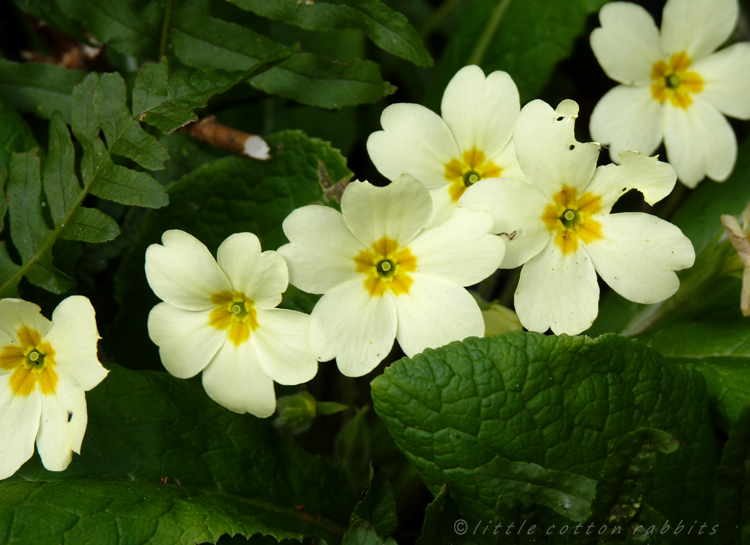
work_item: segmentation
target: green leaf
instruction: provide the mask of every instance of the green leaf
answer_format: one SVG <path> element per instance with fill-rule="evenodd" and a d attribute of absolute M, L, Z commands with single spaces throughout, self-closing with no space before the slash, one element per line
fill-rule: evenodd
<path fill-rule="evenodd" d="M 370 483 L 363 498 L 355 507 L 350 518 L 350 526 L 354 527 L 357 521 L 363 520 L 370 523 L 379 537 L 384 538 L 390 536 L 398 527 L 397 511 L 393 489 L 382 470 L 370 463 Z"/>
<path fill-rule="evenodd" d="M 169 157 L 163 145 L 155 138 L 143 130 L 128 109 L 125 83 L 120 73 L 101 74 L 95 92 L 93 103 L 98 121 L 105 135 L 108 149 L 112 153 L 130 158 L 141 166 L 150 170 L 159 170 L 164 168 L 164 163 Z"/>
<path fill-rule="evenodd" d="M 80 518 L 78 524 L 91 530 L 73 536 L 87 536 L 88 542 L 109 543 L 117 527 L 112 520 L 120 516 L 128 530 L 121 530 L 120 537 L 136 532 L 148 536 L 147 532 L 163 524 L 175 541 L 152 539 L 156 543 L 173 542 L 192 543 L 189 533 L 199 528 L 212 533 L 212 542 L 223 533 L 272 531 L 282 537 L 317 536 L 336 544 L 335 532 L 342 532 L 355 498 L 340 467 L 333 466 L 327 459 L 311 455 L 279 435 L 267 420 L 228 411 L 208 398 L 199 380 L 188 382 L 161 372 L 133 372 L 114 365 L 107 378 L 87 395 L 88 424 L 80 456 L 75 456 L 65 473 L 45 471 L 37 455 L 1 486 L 51 485 L 49 508 L 55 507 L 58 529 L 66 512 L 73 509 Z M 10 522 L 13 509 L 6 498 L 0 506 L 0 527 Z M 35 513 L 19 509 L 14 516 L 45 516 L 40 508 Z M 89 485 L 91 494 L 76 489 Z M 117 495 L 122 494 L 125 504 L 117 504 Z M 195 510 L 206 522 L 190 515 Z M 0 496 L 7 498 L 5 491 L 0 487 Z M 187 537 L 174 539 L 184 531 Z M 115 500 L 111 509 L 106 505 Z"/>
<path fill-rule="evenodd" d="M 377 101 L 395 90 L 381 78 L 377 64 L 360 59 L 346 64 L 338 63 L 307 53 L 297 53 L 280 64 L 249 80 L 249 84 L 266 93 L 292 99 L 302 103 L 325 108 L 335 108 Z M 259 62 L 291 55 L 296 49 L 277 44 L 247 28 L 211 17 L 189 4 L 176 11 L 171 35 L 175 55 L 184 63 L 197 69 L 251 70 Z"/>
<path fill-rule="evenodd" d="M 120 230 L 118 224 L 110 217 L 99 210 L 90 208 L 79 207 L 60 234 L 60 239 L 73 240 L 94 243 L 100 243 L 112 240 L 120 234 Z"/>
<path fill-rule="evenodd" d="M 2 166 L 0 169 L 0 233 L 2 233 L 4 226 L 4 220 L 8 207 L 8 201 L 6 197 L 5 190 L 8 174 L 6 167 Z M 0 277 L 2 277 L 2 273 L 0 271 Z"/>
<path fill-rule="evenodd" d="M 613 451 L 606 460 L 596 487 L 596 496 L 591 506 L 591 516 L 587 522 L 593 522 L 599 527 L 610 524 L 627 527 L 637 519 L 644 501 L 645 489 L 645 480 L 652 471 L 658 458 L 662 455 L 675 452 L 679 446 L 676 440 L 669 434 L 656 429 L 642 428 L 629 433 L 617 442 Z M 596 537 L 592 536 L 586 541 L 597 542 Z"/>
<path fill-rule="evenodd" d="M 720 530 L 719 538 L 716 542 L 720 545 L 742 545 L 750 543 L 750 490 L 747 469 L 750 464 L 750 405 L 745 407 L 729 434 L 728 440 L 724 446 L 721 461 L 717 469 L 715 489 L 716 493 L 716 521 Z"/>
<path fill-rule="evenodd" d="M 432 66 L 433 62 L 415 30 L 404 16 L 388 7 L 378 0 L 316 0 L 312 2 L 299 2 L 295 0 L 276 0 L 271 2 L 263 0 L 229 0 L 234 4 L 243 9 L 251 11 L 264 17 L 295 25 L 310 30 L 328 30 L 350 28 L 362 30 L 380 48 L 415 64 L 426 67 Z"/>
<path fill-rule="evenodd" d="M 732 428 L 745 407 L 750 403 L 750 325 L 740 317 L 733 321 L 700 321 L 677 323 L 641 337 L 642 341 L 661 353 L 669 363 L 693 366 L 702 373 L 706 381 L 710 408 L 712 418 L 726 431 Z"/>
<path fill-rule="evenodd" d="M 602 6 L 607 0 L 571 0 L 564 2 L 557 0 L 527 0 L 523 1 L 501 0 L 468 0 L 463 8 L 455 33 L 450 41 L 438 66 L 429 103 L 434 106 L 438 106 L 444 90 L 450 80 L 461 67 L 471 64 L 478 64 L 486 74 L 496 70 L 503 70 L 511 75 L 519 90 L 522 104 L 537 97 L 549 79 L 557 64 L 571 53 L 576 39 L 585 29 L 588 17 Z"/>
<path fill-rule="evenodd" d="M 87 72 L 65 69 L 54 65 L 39 63 L 30 63 L 20 64 L 0 58 L 0 95 L 12 106 L 18 110 L 32 113 L 42 118 L 49 119 L 55 110 L 60 111 L 65 121 L 69 123 L 71 119 L 71 97 L 74 87 L 82 82 L 87 76 Z"/>
<path fill-rule="evenodd" d="M 469 530 L 468 526 L 459 522 L 463 520 L 460 515 L 458 505 L 454 499 L 450 497 L 449 492 L 450 485 L 446 484 L 441 488 L 439 493 L 426 509 L 421 535 L 414 545 L 451 545 L 475 543 L 470 534 L 466 535 Z"/>
<path fill-rule="evenodd" d="M 109 157 L 105 157 L 103 166 L 97 173 L 96 182 L 91 185 L 90 192 L 98 197 L 125 205 L 138 206 L 152 208 L 160 208 L 165 206 L 169 203 L 169 199 L 162 185 L 149 175 L 143 172 L 139 172 L 114 164 Z"/>
<path fill-rule="evenodd" d="M 133 337 L 147 339 L 146 323 L 148 312 L 158 302 L 147 283 L 143 269 L 145 251 L 150 244 L 160 242 L 163 232 L 169 229 L 181 229 L 194 235 L 214 252 L 225 238 L 236 232 L 252 232 L 259 236 L 264 250 L 273 250 L 286 242 L 280 224 L 297 207 L 323 200 L 318 161 L 323 161 L 323 173 L 336 180 L 352 176 L 342 156 L 326 143 L 316 139 L 311 139 L 299 132 L 289 131 L 270 136 L 267 140 L 273 159 L 262 162 L 242 157 L 227 157 L 208 163 L 171 185 L 168 190 L 170 206 L 158 212 L 149 213 L 140 235 L 124 258 L 117 280 L 117 296 L 122 304 L 120 326 L 115 327 L 105 341 L 119 360 L 150 368 L 161 368 L 156 347 L 152 345 L 136 346 L 129 340 Z"/>
<path fill-rule="evenodd" d="M 68 129 L 60 113 L 54 112 L 49 127 L 49 148 L 43 171 L 43 181 L 44 191 L 48 201 L 53 222 L 58 225 L 64 221 L 71 208 L 77 205 L 81 192 L 81 188 L 75 173 L 75 153 Z"/>
<path fill-rule="evenodd" d="M 28 126 L 21 116 L 6 102 L 0 97 L 0 167 L 6 168 L 10 165 L 11 157 L 13 152 L 24 152 L 38 146 L 37 142 Z M 0 222 L 2 221 L 2 213 L 0 213 Z M 1 230 L 2 223 L 0 223 L 0 230 Z"/>
<path fill-rule="evenodd" d="M 80 25 L 76 24 L 60 7 L 58 3 L 50 0 L 13 0 L 17 7 L 21 10 L 32 15 L 46 24 L 79 41 L 88 42 L 81 31 Z"/>
<path fill-rule="evenodd" d="M 0 241 L 0 279 L 3 283 L 3 287 L 0 290 L 0 298 L 7 297 L 15 297 L 21 277 L 20 273 L 21 267 L 14 263 L 8 253 L 7 245 L 5 241 Z M 6 283 L 4 279 L 12 279 L 14 280 Z"/>
<path fill-rule="evenodd" d="M 396 362 L 372 382 L 373 404 L 399 446 L 434 494 L 447 482 L 470 527 L 480 520 L 497 520 L 496 498 L 480 494 L 481 470 L 487 463 L 523 462 L 559 472 L 566 472 L 596 480 L 619 441 L 630 432 L 643 427 L 663 429 L 678 439 L 683 447 L 667 459 L 657 459 L 645 500 L 670 519 L 702 519 L 710 506 L 711 475 L 715 466 L 712 428 L 708 416 L 708 402 L 703 378 L 695 369 L 668 364 L 659 354 L 637 342 L 610 334 L 594 340 L 585 337 L 545 336 L 534 333 L 513 332 L 491 338 L 469 339 Z"/>
<path fill-rule="evenodd" d="M 35 151 L 18 154 L 12 156 L 10 174 L 7 186 L 7 195 L 9 203 L 11 240 L 22 258 L 23 265 L 27 268 L 25 273 L 30 282 L 54 293 L 63 293 L 73 287 L 74 281 L 56 269 L 52 264 L 52 245 L 54 241 L 53 231 L 48 227 L 42 213 L 40 163 Z M 3 276 L 3 284 L 16 281 Z M 7 291 L 4 286 L 2 291 Z"/>
<path fill-rule="evenodd" d="M 383 539 L 378 536 L 374 527 L 368 521 L 358 520 L 344 536 L 342 543 L 344 545 L 398 545 L 392 538 Z"/>

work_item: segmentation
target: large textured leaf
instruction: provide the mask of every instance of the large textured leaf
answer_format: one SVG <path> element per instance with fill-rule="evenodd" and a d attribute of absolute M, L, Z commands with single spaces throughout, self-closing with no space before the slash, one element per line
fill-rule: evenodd
<path fill-rule="evenodd" d="M 252 86 L 269 94 L 278 95 L 318 107 L 335 108 L 377 101 L 393 91 L 392 87 L 382 80 L 377 64 L 363 60 L 356 60 L 346 64 L 337 63 L 309 53 L 298 53 L 277 66 L 249 80 Z M 259 62 L 290 55 L 295 49 L 277 44 L 247 28 L 209 16 L 189 4 L 176 12 L 171 36 L 175 54 L 185 64 L 200 69 L 249 70 Z"/>
<path fill-rule="evenodd" d="M 69 70 L 49 64 L 35 63 L 20 64 L 0 58 L 0 95 L 11 105 L 18 110 L 33 113 L 40 117 L 49 119 L 55 110 L 60 111 L 66 122 L 71 123 L 71 97 L 74 87 L 82 82 L 86 78 L 87 72 Z"/>
<path fill-rule="evenodd" d="M 332 544 L 338 542 L 332 532 L 342 532 L 354 500 L 342 471 L 322 458 L 311 456 L 279 435 L 267 420 L 230 412 L 208 398 L 199 381 L 187 382 L 162 373 L 128 371 L 116 366 L 102 384 L 87 394 L 89 421 L 81 452 L 65 472 L 47 472 L 36 455 L 12 478 L 0 484 L 0 536 L 13 536 L 9 543 L 24 542 L 35 531 L 38 538 L 53 537 L 58 544 L 64 534 L 66 543 L 119 543 L 126 538 L 137 542 L 174 543 L 214 542 L 222 533 L 269 533 L 281 538 L 316 536 Z"/>
<path fill-rule="evenodd" d="M 557 0 L 469 0 L 465 3 L 457 28 L 439 64 L 430 101 L 431 106 L 437 106 L 448 82 L 461 67 L 470 64 L 478 64 L 487 73 L 497 70 L 504 70 L 511 75 L 519 89 L 522 103 L 534 99 L 544 87 L 558 62 L 564 59 L 571 53 L 575 40 L 584 29 L 587 18 L 604 4 L 607 0 L 571 0 L 564 2 Z"/>
<path fill-rule="evenodd" d="M 136 346 L 128 340 L 134 336 L 147 339 L 146 323 L 148 312 L 158 301 L 147 284 L 144 272 L 144 256 L 148 245 L 160 242 L 163 232 L 169 229 L 181 229 L 194 235 L 214 252 L 225 238 L 236 232 L 250 231 L 259 236 L 264 250 L 274 249 L 286 242 L 281 225 L 286 216 L 296 208 L 313 202 L 324 201 L 321 174 L 338 181 L 351 175 L 341 155 L 326 143 L 316 139 L 311 139 L 299 132 L 289 131 L 270 136 L 267 140 L 273 159 L 263 162 L 241 157 L 227 157 L 206 164 L 168 187 L 170 206 L 159 212 L 149 214 L 138 239 L 124 258 L 118 277 L 117 295 L 122 304 L 121 321 L 105 338 L 112 353 L 129 366 L 160 368 L 157 348 L 150 344 Z"/>
<path fill-rule="evenodd" d="M 524 462 L 548 469 L 572 473 L 597 480 L 607 458 L 627 433 L 646 426 L 668 431 L 683 445 L 677 452 L 655 462 L 652 477 L 644 497 L 648 503 L 669 518 L 703 518 L 710 505 L 711 475 L 715 466 L 712 431 L 708 417 L 708 402 L 703 377 L 693 369 L 666 363 L 660 355 L 635 341 L 615 336 L 604 336 L 595 341 L 585 337 L 549 336 L 517 332 L 486 339 L 471 339 L 398 361 L 372 382 L 372 393 L 376 411 L 383 418 L 397 443 L 435 494 L 444 483 L 450 483 L 452 496 L 457 500 L 469 525 L 497 516 L 497 496 L 485 487 L 480 487 L 482 466 L 499 461 Z M 518 525 L 519 518 L 509 519 Z"/>
<path fill-rule="evenodd" d="M 719 531 L 719 538 L 716 542 L 720 545 L 745 545 L 750 542 L 750 481 L 747 470 L 750 465 L 750 405 L 743 410 L 731 432 L 727 442 L 724 446 L 721 461 L 716 473 L 716 520 Z"/>
<path fill-rule="evenodd" d="M 316 0 L 312 2 L 299 2 L 295 0 L 276 0 L 272 2 L 264 0 L 229 0 L 234 4 L 244 9 L 252 11 L 264 17 L 296 25 L 306 29 L 325 31 L 335 29 L 351 28 L 363 30 L 376 45 L 389 52 L 420 66 L 432 66 L 432 60 L 414 29 L 403 15 L 394 11 L 378 0 Z"/>

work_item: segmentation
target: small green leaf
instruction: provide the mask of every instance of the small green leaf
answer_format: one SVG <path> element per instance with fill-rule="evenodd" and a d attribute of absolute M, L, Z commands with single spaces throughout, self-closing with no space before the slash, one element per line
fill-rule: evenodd
<path fill-rule="evenodd" d="M 106 242 L 114 239 L 121 233 L 118 224 L 110 217 L 99 210 L 90 208 L 79 207 L 75 212 L 72 218 L 64 227 L 59 236 L 61 239 L 83 241 L 81 242 L 97 243 Z"/>
<path fill-rule="evenodd" d="M 750 465 L 750 404 L 744 409 L 729 433 L 728 440 L 724 446 L 721 461 L 717 469 L 715 489 L 716 497 L 716 521 L 720 529 L 719 538 L 716 542 L 720 545 L 743 545 L 750 542 L 750 483 L 747 470 Z"/>
<path fill-rule="evenodd" d="M 276 0 L 271 2 L 263 0 L 230 0 L 230 2 L 245 10 L 251 11 L 263 17 L 280 21 L 307 29 L 325 31 L 348 28 L 359 29 L 366 33 L 377 46 L 416 65 L 426 67 L 432 66 L 432 60 L 415 30 L 405 17 L 378 0 L 317 0 L 309 2 L 300 2 L 296 0 Z"/>
<path fill-rule="evenodd" d="M 334 402 L 326 402 L 316 401 L 316 414 L 319 416 L 325 416 L 335 414 L 347 410 L 348 406 L 340 403 Z"/>
<path fill-rule="evenodd" d="M 82 82 L 87 76 L 86 72 L 66 69 L 49 64 L 39 63 L 26 63 L 22 64 L 0 59 L 0 95 L 11 105 L 18 110 L 32 113 L 42 118 L 49 119 L 55 110 L 60 111 L 65 121 L 69 123 L 71 119 L 71 97 L 74 87 Z"/>
<path fill-rule="evenodd" d="M 354 527 L 358 521 L 362 520 L 370 523 L 379 537 L 384 538 L 390 536 L 398 527 L 397 511 L 393 489 L 382 470 L 370 463 L 370 483 L 363 498 L 355 507 L 350 519 L 350 527 Z"/>
<path fill-rule="evenodd" d="M 163 145 L 155 138 L 142 129 L 139 122 L 133 117 L 127 107 L 126 85 L 121 75 L 115 72 L 101 75 L 95 93 L 93 102 L 98 122 L 105 135 L 110 153 L 128 157 L 143 167 L 152 170 L 159 170 L 164 168 L 164 163 L 169 157 Z"/>
<path fill-rule="evenodd" d="M 72 92 L 71 108 L 72 116 L 71 128 L 74 135 L 83 146 L 91 146 L 91 143 L 99 140 L 98 135 L 100 130 L 100 126 L 96 114 L 94 105 L 95 91 L 99 81 L 99 74 L 95 73 L 90 73 L 80 84 L 75 86 Z M 94 151 L 90 149 L 84 149 L 89 155 Z"/>
<path fill-rule="evenodd" d="M 43 171 L 43 181 L 44 191 L 50 207 L 50 211 L 54 224 L 58 225 L 63 222 L 69 211 L 78 201 L 81 191 L 79 182 L 75 175 L 75 154 L 74 149 L 67 126 L 59 112 L 54 112 L 49 127 L 49 148 Z"/>
<path fill-rule="evenodd" d="M 97 173 L 96 182 L 89 188 L 92 194 L 104 199 L 126 205 L 154 208 L 160 208 L 166 206 L 169 200 L 163 186 L 148 174 L 123 167 L 112 163 L 110 159 L 106 156 L 105 163 Z"/>
<path fill-rule="evenodd" d="M 6 168 L 10 165 L 11 157 L 13 152 L 24 152 L 38 146 L 36 140 L 27 124 L 19 114 L 6 102 L 0 97 L 0 167 Z M 0 222 L 3 215 L 0 213 Z"/>

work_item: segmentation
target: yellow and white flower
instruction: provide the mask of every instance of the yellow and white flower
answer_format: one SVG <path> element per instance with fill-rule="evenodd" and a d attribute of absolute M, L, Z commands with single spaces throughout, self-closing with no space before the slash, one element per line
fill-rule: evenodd
<path fill-rule="evenodd" d="M 506 72 L 496 71 L 486 77 L 480 67 L 472 65 L 461 69 L 452 79 L 444 93 L 441 106 L 442 118 L 422 105 L 403 103 L 391 105 L 382 112 L 381 121 L 384 130 L 371 134 L 367 143 L 369 155 L 379 172 L 392 181 L 403 173 L 410 174 L 422 182 L 430 190 L 434 206 L 434 215 L 427 228 L 443 222 L 456 207 L 458 200 L 466 189 L 480 179 L 503 177 L 522 179 L 523 174 L 518 167 L 512 143 L 513 128 L 520 110 L 519 94 L 511 77 Z"/>
<path fill-rule="evenodd" d="M 620 151 L 630 150 L 652 154 L 664 139 L 669 161 L 674 167 L 680 180 L 689 187 L 694 187 L 706 176 L 717 181 L 724 181 L 733 169 L 737 152 L 737 144 L 734 132 L 724 115 L 744 119 L 750 119 L 750 43 L 739 43 L 713 53 L 730 35 L 737 23 L 739 11 L 737 0 L 668 0 L 664 8 L 661 33 L 651 16 L 642 7 L 626 2 L 610 2 L 602 8 L 599 15 L 601 26 L 592 32 L 590 40 L 593 51 L 607 75 L 622 84 L 607 92 L 594 109 L 590 125 L 592 138 L 609 146 L 612 160 L 618 163 Z"/>
<path fill-rule="evenodd" d="M 288 385 L 303 383 L 313 378 L 317 371 L 317 362 L 310 352 L 307 337 L 309 315 L 277 308 L 288 285 L 288 272 L 283 258 L 275 251 L 262 252 L 258 238 L 253 233 L 238 233 L 226 238 L 217 251 L 218 264 L 204 244 L 190 234 L 177 230 L 169 230 L 163 234 L 162 245 L 153 244 L 147 249 L 145 266 L 148 282 L 158 297 L 164 301 L 153 308 L 148 319 L 149 336 L 159 348 L 163 364 L 170 373 L 180 378 L 189 378 L 202 371 L 203 386 L 210 397 L 232 411 L 268 418 L 277 408 L 273 382 Z"/>
<path fill-rule="evenodd" d="M 750 204 L 744 211 L 742 215 L 742 226 L 734 216 L 728 215 L 721 215 L 721 221 L 727 233 L 730 242 L 737 252 L 743 272 L 741 298 L 741 310 L 744 317 L 750 316 Z"/>
<path fill-rule="evenodd" d="M 494 233 L 506 233 L 509 239 L 502 268 L 513 268 L 524 264 L 515 296 L 515 307 L 522 324 L 529 330 L 544 332 L 550 327 L 554 333 L 578 334 L 588 328 L 597 316 L 599 293 L 596 272 L 622 297 L 641 303 L 655 303 L 672 295 L 680 285 L 675 271 L 691 266 L 695 258 L 693 246 L 677 227 L 656 217 L 642 213 L 610 214 L 613 204 L 629 189 L 638 189 L 650 205 L 670 194 L 676 182 L 675 171 L 670 165 L 636 152 L 622 152 L 620 165 L 596 166 L 600 148 L 596 143 L 578 143 L 574 136 L 574 121 L 578 113 L 578 104 L 569 100 L 563 101 L 555 111 L 547 103 L 537 100 L 526 105 L 519 116 L 514 135 L 517 156 L 527 181 L 509 180 L 487 180 L 477 183 L 464 193 L 458 204 L 477 210 L 490 210 L 495 217 Z"/>
<path fill-rule="evenodd" d="M 395 337 L 406 355 L 412 356 L 428 347 L 437 347 L 452 341 L 484 334 L 484 324 L 481 312 L 474 298 L 462 287 L 477 283 L 495 272 L 502 259 L 505 245 L 500 238 L 489 234 L 493 221 L 491 214 L 459 209 L 437 228 L 423 229 L 432 215 L 432 201 L 425 186 L 409 175 L 403 175 L 386 187 L 376 187 L 366 182 L 350 183 L 343 194 L 340 213 L 330 208 L 312 205 L 295 210 L 284 220 L 283 229 L 290 243 L 278 249 L 288 262 L 292 284 L 309 293 L 324 294 L 311 313 L 310 346 L 318 360 L 327 361 L 336 358 L 339 369 L 347 376 L 361 376 L 369 372 L 389 354 Z"/>
<path fill-rule="evenodd" d="M 97 359 L 97 342 L 99 338 L 93 306 L 85 296 L 71 296 L 62 301 L 55 310 L 51 322 L 41 315 L 41 309 L 35 304 L 18 299 L 0 299 L 0 479 L 5 479 L 14 473 L 33 455 L 35 443 L 45 468 L 52 471 L 64 471 L 71 462 L 73 452 L 79 454 L 87 423 L 87 407 L 84 393 L 99 384 L 108 374 Z"/>

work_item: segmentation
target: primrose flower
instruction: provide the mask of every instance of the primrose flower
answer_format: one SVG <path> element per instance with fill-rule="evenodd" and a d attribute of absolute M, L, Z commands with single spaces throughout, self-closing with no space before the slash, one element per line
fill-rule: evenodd
<path fill-rule="evenodd" d="M 595 55 L 608 76 L 622 84 L 607 92 L 594 109 L 590 125 L 592 138 L 610 146 L 611 159 L 618 163 L 620 150 L 631 150 L 652 154 L 664 139 L 669 161 L 674 167 L 680 180 L 689 187 L 694 187 L 706 176 L 717 181 L 724 181 L 733 169 L 737 152 L 737 144 L 734 132 L 724 115 L 744 119 L 750 119 L 750 43 L 739 43 L 713 53 L 730 35 L 737 23 L 739 11 L 737 0 L 668 0 L 663 11 L 661 33 L 650 15 L 641 7 L 624 1 L 605 4 L 598 15 L 602 26 L 592 32 L 590 42 Z"/>
<path fill-rule="evenodd" d="M 676 182 L 675 171 L 670 165 L 636 152 L 621 153 L 622 165 L 596 166 L 600 148 L 596 143 L 578 143 L 574 136 L 574 121 L 578 113 L 578 104 L 565 100 L 555 110 L 538 99 L 526 105 L 519 116 L 514 135 L 517 157 L 528 182 L 507 179 L 499 181 L 483 180 L 465 192 L 458 204 L 472 209 L 492 211 L 495 218 L 494 233 L 507 233 L 506 253 L 502 268 L 513 268 L 524 264 L 515 296 L 515 310 L 526 329 L 542 332 L 551 327 L 554 333 L 578 334 L 588 328 L 597 316 L 599 293 L 596 272 L 620 295 L 638 303 L 655 303 L 672 295 L 680 287 L 675 271 L 691 266 L 695 258 L 693 246 L 677 227 L 656 217 L 642 213 L 609 214 L 613 205 L 629 189 L 640 190 L 650 205 L 670 194 Z"/>
<path fill-rule="evenodd" d="M 193 236 L 180 230 L 169 230 L 163 234 L 162 245 L 153 244 L 147 249 L 145 268 L 148 282 L 158 297 L 164 301 L 153 308 L 148 317 L 149 336 L 160 349 L 160 355 L 165 368 L 176 377 L 189 378 L 202 371 L 203 386 L 210 397 L 228 409 L 241 413 L 248 412 L 259 417 L 269 417 L 276 409 L 274 381 L 288 386 L 312 380 L 317 371 L 317 362 L 310 352 L 307 339 L 309 315 L 277 308 L 288 285 L 288 272 L 283 258 L 275 251 L 262 252 L 258 238 L 253 233 L 237 233 L 227 238 L 217 250 L 218 263 L 205 246 Z"/>
<path fill-rule="evenodd" d="M 484 329 L 482 314 L 473 297 L 462 287 L 477 283 L 495 272 L 502 259 L 505 245 L 500 238 L 489 234 L 493 221 L 491 214 L 459 209 L 444 223 L 434 229 L 424 229 L 432 213 L 432 201 L 426 188 L 410 175 L 403 175 L 386 187 L 376 187 L 366 182 L 355 182 L 348 185 L 342 197 L 340 213 L 330 208 L 312 205 L 295 210 L 284 220 L 283 229 L 290 242 L 278 250 L 287 259 L 292 284 L 309 293 L 324 294 L 311 313 L 310 346 L 318 360 L 327 361 L 336 358 L 339 369 L 346 376 L 361 376 L 371 371 L 387 356 L 396 337 L 405 354 L 412 356 L 428 347 L 435 347 L 471 336 L 482 336 Z"/>
<path fill-rule="evenodd" d="M 496 71 L 486 77 L 479 66 L 467 66 L 457 72 L 445 90 L 441 104 L 442 118 L 424 106 L 405 103 L 391 105 L 382 112 L 381 121 L 384 130 L 371 134 L 367 143 L 368 153 L 379 172 L 389 179 L 394 180 L 403 173 L 412 174 L 430 190 L 434 206 L 433 217 L 427 228 L 443 222 L 455 208 L 460 197 L 467 188 L 480 179 L 504 176 L 523 180 L 523 174 L 518 167 L 511 139 L 514 125 L 520 110 L 519 94 L 511 77 L 506 72 Z"/>
<path fill-rule="evenodd" d="M 750 204 L 744 211 L 742 215 L 742 227 L 734 216 L 726 215 L 721 215 L 721 221 L 725 228 L 730 242 L 736 250 L 739 258 L 744 267 L 743 272 L 741 299 L 741 309 L 743 316 L 750 316 L 750 239 L 749 235 L 750 231 Z"/>
<path fill-rule="evenodd" d="M 0 439 L 0 479 L 5 479 L 14 473 L 33 455 L 35 443 L 44 466 L 51 471 L 64 471 L 71 462 L 73 452 L 79 454 L 87 423 L 87 407 L 84 393 L 99 384 L 109 372 L 97 360 L 97 342 L 99 338 L 93 306 L 85 296 L 71 296 L 62 301 L 55 310 L 51 322 L 41 315 L 41 309 L 35 304 L 18 299 L 0 299 Z"/>

